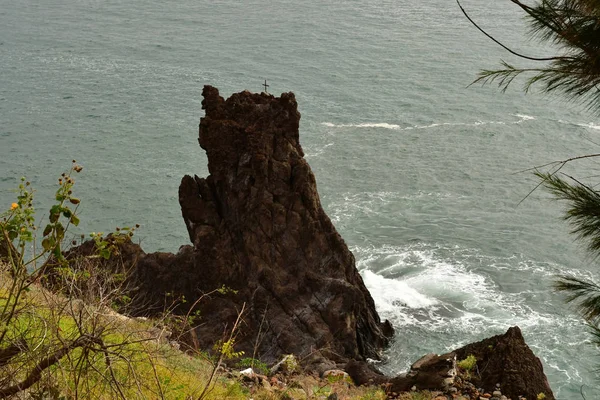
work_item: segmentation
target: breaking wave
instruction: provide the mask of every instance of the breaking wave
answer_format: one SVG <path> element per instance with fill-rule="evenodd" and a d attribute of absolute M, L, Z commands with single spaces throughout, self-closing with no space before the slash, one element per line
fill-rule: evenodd
<path fill-rule="evenodd" d="M 564 356 L 564 351 L 576 354 L 590 339 L 580 319 L 566 308 L 559 297 L 552 293 L 549 286 L 558 272 L 594 279 L 588 272 L 566 269 L 562 266 L 530 260 L 519 254 L 508 257 L 495 257 L 481 254 L 479 250 L 422 243 L 402 246 L 359 246 L 352 249 L 356 257 L 358 267 L 382 317 L 390 320 L 396 329 L 398 338 L 386 354 L 391 361 L 381 367 L 388 373 L 400 373 L 421 356 L 421 346 L 438 346 L 437 352 L 447 351 L 473 341 L 505 332 L 508 327 L 518 325 L 523 331 L 528 343 L 544 362 L 547 374 L 560 386 L 554 388 L 556 393 L 563 385 L 567 391 L 582 384 L 580 373 Z M 440 346 L 440 338 L 446 338 L 447 342 Z"/>

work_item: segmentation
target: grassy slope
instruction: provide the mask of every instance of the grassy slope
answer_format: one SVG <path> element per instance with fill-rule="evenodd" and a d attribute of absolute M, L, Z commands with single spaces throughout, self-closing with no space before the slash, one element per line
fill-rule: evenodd
<path fill-rule="evenodd" d="M 93 333 L 101 338 L 107 347 L 110 369 L 102 352 L 83 352 L 81 348 L 74 349 L 58 363 L 45 371 L 41 380 L 27 391 L 30 398 L 39 398 L 43 394 L 49 398 L 111 399 L 124 397 L 128 399 L 194 399 L 198 397 L 207 383 L 213 368 L 211 362 L 205 358 L 189 356 L 168 341 L 168 332 L 156 321 L 127 318 L 108 309 L 95 307 L 51 293 L 34 284 L 20 301 L 17 317 L 9 327 L 8 333 L 0 348 L 4 348 L 24 338 L 30 348 L 13 359 L 9 365 L 0 368 L 1 377 L 13 376 L 11 383 L 3 383 L 0 378 L 0 387 L 22 380 L 37 362 L 55 351 L 66 343 L 70 343 L 83 333 Z M 217 376 L 216 382 L 207 399 L 308 399 L 323 399 L 335 392 L 340 399 L 385 399 L 384 392 L 375 388 L 358 388 L 343 381 L 333 382 L 301 374 L 278 380 L 286 384 L 241 384 L 239 379 Z M 0 267 L 0 311 L 6 303 L 11 280 L 5 269 Z M 114 379 L 120 384 L 111 383 L 111 368 Z M 88 367 L 81 368 L 82 360 L 86 360 Z"/>
<path fill-rule="evenodd" d="M 187 355 L 171 345 L 167 339 L 165 330 L 155 325 L 153 321 L 130 319 L 105 309 L 100 309 L 50 293 L 34 284 L 19 302 L 18 312 L 0 348 L 3 348 L 24 338 L 30 350 L 14 358 L 10 364 L 0 369 L 0 376 L 14 375 L 13 383 L 22 380 L 35 363 L 51 354 L 66 343 L 70 343 L 80 335 L 82 327 L 85 333 L 94 332 L 100 336 L 107 347 L 113 373 L 124 396 L 128 399 L 151 399 L 155 398 L 184 399 L 197 397 L 205 386 L 212 369 L 211 363 L 207 360 Z M 30 393 L 59 393 L 67 397 L 102 399 L 120 398 L 117 388 L 109 381 L 110 375 L 105 356 L 100 352 L 87 355 L 89 366 L 81 373 L 82 348 L 77 348 L 44 373 L 41 381 L 30 389 Z M 237 399 L 247 398 L 245 389 L 238 382 L 219 380 L 207 398 L 216 399 L 226 398 Z M 6 304 L 9 287 L 12 281 L 4 271 L 0 276 L 0 309 Z"/>

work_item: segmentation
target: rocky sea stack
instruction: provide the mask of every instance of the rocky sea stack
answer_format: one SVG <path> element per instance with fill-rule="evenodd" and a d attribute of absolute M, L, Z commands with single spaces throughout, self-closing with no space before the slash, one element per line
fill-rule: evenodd
<path fill-rule="evenodd" d="M 179 200 L 184 220 L 193 246 L 184 246 L 177 255 L 161 253 L 145 255 L 138 260 L 137 277 L 142 285 L 145 299 L 163 299 L 165 293 L 185 296 L 189 305 L 201 296 L 223 286 L 236 292 L 214 293 L 202 299 L 199 306 L 202 318 L 193 334 L 200 347 L 210 348 L 234 322 L 239 311 L 244 307 L 243 323 L 237 337 L 236 348 L 267 362 L 275 361 L 284 354 L 296 354 L 299 359 L 321 370 L 349 360 L 377 359 L 393 333 L 391 325 L 380 320 L 372 298 L 356 268 L 354 258 L 321 206 L 314 175 L 305 159 L 299 140 L 299 115 L 294 93 L 285 93 L 278 97 L 244 91 L 224 100 L 215 87 L 204 86 L 202 107 L 206 111 L 199 128 L 199 143 L 208 156 L 209 177 L 204 178 L 184 176 L 179 189 Z"/>

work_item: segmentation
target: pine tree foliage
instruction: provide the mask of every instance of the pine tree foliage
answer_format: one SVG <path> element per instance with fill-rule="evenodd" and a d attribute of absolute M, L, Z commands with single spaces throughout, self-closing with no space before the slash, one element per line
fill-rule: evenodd
<path fill-rule="evenodd" d="M 580 309 L 582 314 L 587 321 L 592 324 L 596 324 L 600 318 L 600 286 L 592 282 L 569 276 L 561 276 L 560 279 L 555 282 L 555 289 L 559 291 L 563 291 L 567 293 L 567 302 L 575 302 Z"/>
<path fill-rule="evenodd" d="M 519 68 L 502 61 L 502 70 L 483 70 L 475 82 L 498 84 L 503 91 L 518 77 L 523 74 L 532 74 L 525 86 L 526 92 L 535 84 L 541 84 L 545 92 L 561 92 L 572 100 L 582 101 L 594 113 L 600 113 L 600 0 L 538 0 L 532 5 L 525 4 L 519 0 L 509 0 L 524 11 L 530 27 L 530 34 L 539 40 L 552 43 L 558 49 L 559 55 L 542 58 L 530 57 L 519 53 L 509 48 L 487 33 L 474 22 L 457 0 L 461 9 L 467 18 L 473 25 L 496 43 L 514 55 L 526 60 L 543 63 L 543 66 L 535 68 Z M 559 163 L 560 167 L 549 173 L 535 172 L 543 186 L 552 193 L 557 200 L 565 201 L 568 205 L 564 217 L 572 226 L 572 231 L 578 239 L 586 242 L 589 252 L 596 257 L 600 257 L 600 192 L 592 186 L 583 183 L 574 178 L 558 176 L 559 170 L 568 162 L 577 159 L 599 156 L 595 154 L 576 157 Z M 575 304 L 589 326 L 593 343 L 600 347 L 600 284 L 591 281 L 571 276 L 560 276 L 554 285 L 555 289 L 568 295 L 566 301 Z"/>
<path fill-rule="evenodd" d="M 577 235 L 578 239 L 587 242 L 587 246 L 590 253 L 597 257 L 600 257 L 600 193 L 591 187 L 571 178 L 576 183 L 571 183 L 553 173 L 535 173 L 541 179 L 544 187 L 552 193 L 556 199 L 566 201 L 568 206 L 563 218 L 571 224 L 573 234 Z M 571 276 L 561 275 L 554 283 L 555 290 L 567 294 L 566 301 L 575 305 L 587 323 L 592 335 L 592 342 L 600 347 L 600 285 L 590 281 Z"/>
<path fill-rule="evenodd" d="M 598 85 L 600 81 L 600 0 L 542 0 L 530 6 L 518 0 L 510 0 L 525 12 L 530 28 L 531 35 L 541 41 L 553 43 L 560 51 L 560 55 L 542 58 L 526 56 L 513 51 L 500 43 L 485 32 L 470 18 L 460 4 L 461 10 L 476 27 L 513 54 L 525 59 L 544 63 L 542 67 L 528 68 L 519 68 L 502 60 L 502 69 L 492 70 L 482 70 L 475 82 L 488 83 L 497 83 L 502 90 L 506 90 L 515 78 L 523 74 L 531 75 L 525 83 L 526 92 L 535 84 L 541 84 L 546 92 L 562 91 L 569 99 L 582 101 L 592 109 L 600 109 L 600 91 Z"/>
<path fill-rule="evenodd" d="M 565 200 L 569 205 L 564 217 L 572 226 L 572 233 L 576 234 L 579 239 L 587 242 L 589 251 L 597 256 L 600 256 L 600 193 L 587 185 L 577 182 L 573 184 L 559 177 L 555 174 L 539 172 L 535 174 L 542 180 L 545 187 L 559 200 Z"/>

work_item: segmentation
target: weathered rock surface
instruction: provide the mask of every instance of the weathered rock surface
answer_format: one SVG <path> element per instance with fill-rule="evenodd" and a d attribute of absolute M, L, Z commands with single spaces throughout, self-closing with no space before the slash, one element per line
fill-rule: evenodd
<path fill-rule="evenodd" d="M 174 298 L 185 296 L 187 301 L 182 311 L 206 293 L 197 306 L 202 316 L 193 333 L 193 341 L 202 348 L 211 348 L 234 323 L 240 310 L 244 309 L 235 348 L 266 362 L 276 361 L 283 354 L 296 354 L 301 362 L 319 370 L 334 369 L 336 363 L 344 363 L 350 359 L 377 358 L 394 332 L 388 321 L 381 322 L 372 299 L 356 268 L 353 256 L 321 207 L 315 180 L 299 142 L 299 115 L 294 95 L 286 92 L 278 98 L 268 94 L 237 93 L 225 101 L 214 87 L 206 86 L 203 91 L 205 116 L 200 122 L 199 143 L 208 156 L 209 177 L 204 178 L 184 176 L 179 191 L 179 200 L 192 245 L 183 246 L 177 254 L 162 253 L 146 254 L 133 248 L 129 249 L 137 261 L 134 274 L 139 295 L 133 308 L 161 308 L 167 292 Z M 220 293 L 213 291 L 224 286 L 236 292 Z"/>
<path fill-rule="evenodd" d="M 392 333 L 391 325 L 380 321 L 373 300 L 356 268 L 353 256 L 321 207 L 314 176 L 305 159 L 299 140 L 299 115 L 294 95 L 286 92 L 279 99 L 267 94 L 237 93 L 225 101 L 214 87 L 207 86 L 203 89 L 205 117 L 201 119 L 199 142 L 207 154 L 210 175 L 206 178 L 185 176 L 180 184 L 179 199 L 183 215 L 193 246 L 192 258 L 196 268 L 194 274 L 189 277 L 190 298 L 223 285 L 237 291 L 237 295 L 211 298 L 211 312 L 196 330 L 196 335 L 203 344 L 214 343 L 216 332 L 219 336 L 245 302 L 248 309 L 237 345 L 248 350 L 258 343 L 258 355 L 268 360 L 286 353 L 295 353 L 301 358 L 320 353 L 333 362 L 351 359 L 376 358 Z"/>
<path fill-rule="evenodd" d="M 356 384 L 370 384 L 385 385 L 389 391 L 397 393 L 410 390 L 414 387 L 419 390 L 439 390 L 446 391 L 454 385 L 454 379 L 456 375 L 456 360 L 462 360 L 471 355 L 475 356 L 477 360 L 476 367 L 470 372 L 472 384 L 479 388 L 483 388 L 486 392 L 493 393 L 499 387 L 503 395 L 513 399 L 517 399 L 522 396 L 528 399 L 536 399 L 538 394 L 544 393 L 548 400 L 555 398 L 543 370 L 542 364 L 527 345 L 518 327 L 512 327 L 503 335 L 498 335 L 476 343 L 469 344 L 452 352 L 439 356 L 431 354 L 423 357 L 412 365 L 408 373 L 392 378 L 386 377 L 364 362 L 352 360 L 347 364 L 345 368 Z"/>
<path fill-rule="evenodd" d="M 442 355 L 428 354 L 415 362 L 407 373 L 401 374 L 395 377 L 387 377 L 383 375 L 377 370 L 363 362 L 352 360 L 347 363 L 345 369 L 357 385 L 368 384 L 385 385 L 387 391 L 397 393 L 409 391 L 414 387 L 418 390 L 439 390 L 446 391 L 453 384 L 456 373 L 455 362 L 455 354 L 450 353 Z"/>
<path fill-rule="evenodd" d="M 477 359 L 477 365 L 478 373 L 472 373 L 472 379 L 474 384 L 492 392 L 499 382 L 502 393 L 510 398 L 516 399 L 520 396 L 535 399 L 539 393 L 545 393 L 545 399 L 550 400 L 555 398 L 544 373 L 542 363 L 527 345 L 518 327 L 512 327 L 503 335 L 498 335 L 475 343 L 469 344 L 459 349 L 454 351 L 458 359 L 463 359 L 472 353 Z"/>

